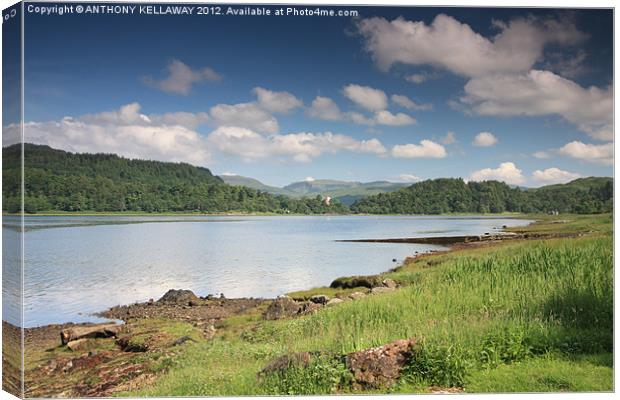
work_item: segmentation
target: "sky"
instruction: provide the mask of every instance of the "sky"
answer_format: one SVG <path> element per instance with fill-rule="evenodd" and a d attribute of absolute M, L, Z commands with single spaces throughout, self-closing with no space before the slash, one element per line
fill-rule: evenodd
<path fill-rule="evenodd" d="M 514 185 L 534 187 L 590 176 L 612 176 L 613 166 L 613 18 L 611 10 L 589 10 L 381 7 L 345 7 L 360 12 L 356 17 L 166 15 L 133 15 L 89 14 L 41 15 L 25 12 L 24 140 L 74 152 L 106 152 L 131 157 L 190 163 L 211 169 L 215 174 L 239 174 L 279 187 L 300 180 L 325 179 L 409 182 L 441 177 L 459 177 L 468 180 L 498 179 Z M 3 142 L 6 146 L 16 139 L 18 117 L 5 112 Z"/>

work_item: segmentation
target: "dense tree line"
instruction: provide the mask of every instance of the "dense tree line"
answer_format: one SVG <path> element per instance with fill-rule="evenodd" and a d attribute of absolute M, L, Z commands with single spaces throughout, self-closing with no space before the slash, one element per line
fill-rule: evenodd
<path fill-rule="evenodd" d="M 613 211 L 613 182 L 611 178 L 592 178 L 578 179 L 567 184 L 546 186 L 538 189 L 523 189 L 509 186 L 505 183 L 496 181 L 474 182 L 465 182 L 461 179 L 447 178 L 423 181 L 397 191 L 365 197 L 351 205 L 351 211 L 358 213 L 387 214 L 425 214 L 456 213 L 547 212 L 557 211 L 561 213 L 599 213 Z"/>
<path fill-rule="evenodd" d="M 142 160 L 133 160 L 109 154 L 75 154 L 38 145 L 24 144 L 25 199 L 24 210 L 29 213 L 45 211 L 154 212 L 265 212 L 311 214 L 334 213 L 413 214 L 530 212 L 545 212 L 596 213 L 613 211 L 613 182 L 611 178 L 585 178 L 561 185 L 553 185 L 535 189 L 516 188 L 497 181 L 465 182 L 461 179 L 446 178 L 423 181 L 393 192 L 364 197 L 348 208 L 337 201 L 327 205 L 321 196 L 298 199 L 272 194 L 242 186 L 229 186 L 207 169 L 183 163 L 170 163 Z M 3 197 L 4 211 L 19 212 L 20 206 L 21 146 L 16 145 L 3 148 Z"/>
<path fill-rule="evenodd" d="M 24 210 L 29 213 L 45 211 L 156 212 L 254 212 L 297 213 L 305 214 L 346 212 L 346 208 L 337 202 L 327 205 L 320 196 L 295 200 L 284 196 L 276 196 L 250 188 L 226 185 L 220 178 L 213 176 L 208 169 L 181 163 L 169 163 L 141 160 L 133 160 L 109 154 L 75 154 L 38 145 L 26 144 L 24 148 L 25 161 L 24 166 L 25 195 Z M 20 145 L 3 148 L 3 211 L 18 212 L 20 207 Z"/>

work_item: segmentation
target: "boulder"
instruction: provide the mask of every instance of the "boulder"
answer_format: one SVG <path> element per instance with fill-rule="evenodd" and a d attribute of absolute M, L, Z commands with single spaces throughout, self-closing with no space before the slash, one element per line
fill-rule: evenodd
<path fill-rule="evenodd" d="M 366 294 L 361 292 L 354 292 L 349 295 L 349 298 L 353 300 L 357 300 L 361 298 L 366 297 Z"/>
<path fill-rule="evenodd" d="M 304 302 L 306 303 L 302 303 L 298 313 L 302 315 L 311 314 L 312 314 L 320 310 L 323 306 L 323 305 L 319 303 L 309 302 Z"/>
<path fill-rule="evenodd" d="M 149 347 L 147 343 L 142 340 L 137 339 L 130 335 L 126 335 L 121 337 L 116 340 L 117 345 L 125 352 L 144 352 L 148 351 Z"/>
<path fill-rule="evenodd" d="M 60 331 L 61 344 L 65 345 L 72 341 L 84 338 L 113 337 L 118 334 L 122 327 L 121 325 L 113 324 L 96 324 L 98 325 L 78 326 Z"/>
<path fill-rule="evenodd" d="M 383 286 L 389 288 L 396 288 L 397 286 L 397 284 L 393 279 L 387 278 L 382 281 Z"/>
<path fill-rule="evenodd" d="M 195 302 L 199 299 L 191 290 L 175 289 L 169 289 L 157 302 L 164 303 L 178 303 L 187 304 L 190 302 Z"/>
<path fill-rule="evenodd" d="M 299 312 L 301 308 L 300 304 L 299 304 L 290 298 L 286 297 L 282 297 L 274 300 L 263 314 L 263 318 L 267 320 L 275 320 L 294 316 Z"/>
<path fill-rule="evenodd" d="M 268 374 L 279 373 L 284 371 L 289 368 L 294 367 L 304 367 L 308 366 L 312 358 L 311 354 L 308 352 L 299 352 L 281 356 L 277 358 L 272 361 L 259 372 L 258 375 L 261 376 Z"/>
<path fill-rule="evenodd" d="M 84 349 L 90 341 L 89 339 L 83 338 L 71 341 L 67 343 L 67 347 L 72 351 L 78 351 Z"/>
<path fill-rule="evenodd" d="M 414 338 L 397 340 L 388 344 L 378 347 L 351 353 L 346 356 L 346 365 L 353 375 L 354 381 L 353 387 L 356 389 L 379 389 L 389 387 L 399 378 L 402 368 L 414 357 L 416 341 Z"/>
<path fill-rule="evenodd" d="M 344 302 L 345 301 L 339 298 L 334 298 L 330 300 L 326 303 L 327 308 L 328 307 L 334 306 L 340 304 Z"/>
<path fill-rule="evenodd" d="M 371 294 L 381 294 L 394 291 L 395 289 L 390 287 L 378 286 L 380 287 L 375 287 L 371 289 Z"/>
<path fill-rule="evenodd" d="M 310 297 L 310 301 L 317 304 L 321 304 L 325 305 L 331 299 L 326 295 L 320 294 L 318 295 L 314 295 Z"/>

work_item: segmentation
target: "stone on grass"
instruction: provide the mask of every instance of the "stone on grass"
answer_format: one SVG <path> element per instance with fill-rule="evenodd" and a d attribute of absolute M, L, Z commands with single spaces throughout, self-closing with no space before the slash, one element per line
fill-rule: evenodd
<path fill-rule="evenodd" d="M 392 386 L 400 376 L 402 368 L 414 357 L 416 341 L 413 337 L 409 339 L 400 339 L 382 346 L 351 353 L 346 356 L 346 365 L 353 375 L 354 381 L 353 387 L 356 389 L 379 389 Z"/>
<path fill-rule="evenodd" d="M 297 314 L 300 310 L 301 306 L 296 302 L 290 298 L 286 297 L 282 297 L 277 299 L 272 302 L 264 313 L 263 318 L 267 320 L 274 320 L 291 317 Z"/>
<path fill-rule="evenodd" d="M 326 295 L 320 294 L 318 295 L 314 295 L 310 297 L 310 301 L 317 304 L 321 304 L 325 305 L 331 299 Z"/>
<path fill-rule="evenodd" d="M 330 307 L 333 306 L 340 304 L 344 302 L 345 301 L 339 298 L 334 298 L 330 300 L 326 303 L 326 306 Z"/>

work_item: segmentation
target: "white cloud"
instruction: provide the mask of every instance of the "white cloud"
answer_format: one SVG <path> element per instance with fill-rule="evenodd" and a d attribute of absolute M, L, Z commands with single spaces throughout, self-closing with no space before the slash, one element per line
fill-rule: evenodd
<path fill-rule="evenodd" d="M 252 92 L 257 96 L 259 106 L 265 110 L 274 113 L 282 113 L 286 114 L 296 108 L 303 106 L 302 101 L 290 93 L 285 91 L 277 92 L 260 87 L 255 87 Z"/>
<path fill-rule="evenodd" d="M 525 180 L 520 169 L 519 170 L 513 162 L 504 162 L 496 169 L 488 168 L 482 169 L 474 172 L 470 175 L 469 180 L 474 181 L 479 181 L 496 180 L 505 182 L 508 184 L 512 184 L 516 185 L 523 184 Z"/>
<path fill-rule="evenodd" d="M 444 158 L 446 154 L 445 148 L 439 144 L 429 140 L 422 140 L 419 145 L 415 144 L 411 144 L 397 145 L 393 146 L 391 153 L 393 157 L 400 158 Z"/>
<path fill-rule="evenodd" d="M 381 110 L 376 112 L 370 117 L 356 111 L 346 112 L 342 112 L 336 103 L 332 99 L 327 97 L 317 96 L 313 101 L 307 111 L 308 115 L 319 119 L 336 121 L 337 120 L 347 120 L 359 125 L 365 125 L 372 126 L 376 125 L 397 126 L 411 125 L 417 122 L 415 118 L 403 113 L 398 113 L 394 114 L 386 110 Z"/>
<path fill-rule="evenodd" d="M 359 33 L 365 38 L 365 48 L 382 69 L 387 70 L 396 63 L 415 65 L 431 65 L 441 67 L 459 75 L 470 77 L 483 76 L 500 72 L 523 72 L 528 70 L 542 57 L 545 44 L 574 44 L 584 40 L 586 36 L 577 29 L 572 21 L 568 20 L 529 18 L 519 18 L 508 22 L 494 21 L 495 28 L 499 30 L 498 34 L 489 39 L 473 31 L 470 26 L 444 14 L 439 14 L 429 26 L 422 21 L 408 21 L 401 17 L 391 21 L 378 17 L 363 19 L 358 23 Z"/>
<path fill-rule="evenodd" d="M 388 104 L 387 95 L 381 90 L 365 86 L 351 84 L 343 87 L 343 92 L 346 97 L 358 105 L 370 111 L 379 111 L 387 109 Z"/>
<path fill-rule="evenodd" d="M 580 174 L 562 170 L 556 167 L 552 167 L 544 170 L 537 170 L 533 172 L 532 176 L 534 180 L 543 184 L 550 184 L 565 183 L 576 179 L 582 176 Z"/>
<path fill-rule="evenodd" d="M 28 122 L 24 123 L 25 142 L 48 145 L 54 148 L 74 152 L 103 153 L 112 153 L 131 158 L 150 159 L 162 161 L 187 162 L 204 166 L 211 158 L 204 138 L 190 127 L 203 116 L 196 114 L 191 117 L 187 115 L 175 121 L 164 115 L 145 115 L 140 112 L 141 106 L 137 103 L 132 103 L 113 111 L 85 115 L 77 117 L 66 117 L 60 120 L 41 122 Z M 6 131 L 19 130 L 19 125 L 8 125 Z"/>
<path fill-rule="evenodd" d="M 219 175 L 223 176 L 238 176 L 238 174 L 230 172 L 224 172 Z"/>
<path fill-rule="evenodd" d="M 428 80 L 429 78 L 428 74 L 420 73 L 416 73 L 414 74 L 408 75 L 405 79 L 411 83 L 420 84 Z"/>
<path fill-rule="evenodd" d="M 607 143 L 598 145 L 592 144 L 588 144 L 578 141 L 573 141 L 558 149 L 559 154 L 580 160 L 595 163 L 607 165 L 613 165 L 613 143 Z"/>
<path fill-rule="evenodd" d="M 548 153 L 550 152 L 544 151 L 538 151 L 532 154 L 535 158 L 542 159 L 546 159 L 551 158 L 551 154 Z"/>
<path fill-rule="evenodd" d="M 532 70 L 525 74 L 515 75 L 490 75 L 472 79 L 466 84 L 464 89 L 466 94 L 459 100 L 461 105 L 467 110 L 479 115 L 502 116 L 533 116 L 558 115 L 595 139 L 604 140 L 611 140 L 613 136 L 613 92 L 611 87 L 603 89 L 592 86 L 586 89 L 574 82 L 548 71 Z"/>
<path fill-rule="evenodd" d="M 446 135 L 442 138 L 441 142 L 445 145 L 449 145 L 452 144 L 456 142 L 456 136 L 454 132 L 452 131 L 448 131 Z"/>
<path fill-rule="evenodd" d="M 219 81 L 223 78 L 213 69 L 206 67 L 199 70 L 195 70 L 178 60 L 174 59 L 168 64 L 167 69 L 169 73 L 168 77 L 162 80 L 157 80 L 150 76 L 144 77 L 143 81 L 148 85 L 168 93 L 183 95 L 188 95 L 192 87 L 195 83 L 199 83 L 207 81 Z"/>
<path fill-rule="evenodd" d="M 423 179 L 415 175 L 409 174 L 401 174 L 400 176 L 399 174 L 399 179 L 403 182 L 412 182 L 410 183 L 418 182 L 422 180 Z"/>
<path fill-rule="evenodd" d="M 495 145 L 498 141 L 497 139 L 492 133 L 488 132 L 479 132 L 475 137 L 473 143 L 475 146 L 482 147 L 489 147 Z"/>
<path fill-rule="evenodd" d="M 154 123 L 157 123 L 169 125 L 180 125 L 190 129 L 194 129 L 198 126 L 205 124 L 210 120 L 208 113 L 202 112 L 197 113 L 183 112 L 170 112 L 172 113 L 159 114 L 151 114 L 147 117 Z"/>
<path fill-rule="evenodd" d="M 415 124 L 416 122 L 415 118 L 403 113 L 399 113 L 393 114 L 390 111 L 384 110 L 375 113 L 374 117 L 372 121 L 378 125 L 399 126 Z"/>
<path fill-rule="evenodd" d="M 277 133 L 279 130 L 278 120 L 272 115 L 258 106 L 256 103 L 240 103 L 235 105 L 223 104 L 218 104 L 210 109 L 210 114 L 215 123 L 219 126 L 231 126 L 244 127 L 262 133 Z"/>
<path fill-rule="evenodd" d="M 324 154 L 335 154 L 342 151 L 380 155 L 387 153 L 385 147 L 376 139 L 372 139 L 359 141 L 349 136 L 329 132 L 319 133 L 293 133 L 281 135 L 276 134 L 265 136 L 246 128 L 231 126 L 221 126 L 209 135 L 207 141 L 210 146 L 226 154 L 240 157 L 248 162 L 264 158 L 282 157 L 289 158 L 299 162 L 308 162 L 315 158 Z"/>
<path fill-rule="evenodd" d="M 424 111 L 432 109 L 432 104 L 419 104 L 415 102 L 406 96 L 402 95 L 392 95 L 391 98 L 392 102 L 404 108 L 411 110 Z"/>
<path fill-rule="evenodd" d="M 338 106 L 332 99 L 327 97 L 317 96 L 312 102 L 310 107 L 307 111 L 308 114 L 313 117 L 325 120 L 339 120 L 343 118 L 343 116 Z"/>
<path fill-rule="evenodd" d="M 305 180 L 303 181 L 308 182 L 314 182 L 315 180 L 315 178 L 313 177 L 309 176 L 303 179 Z"/>

